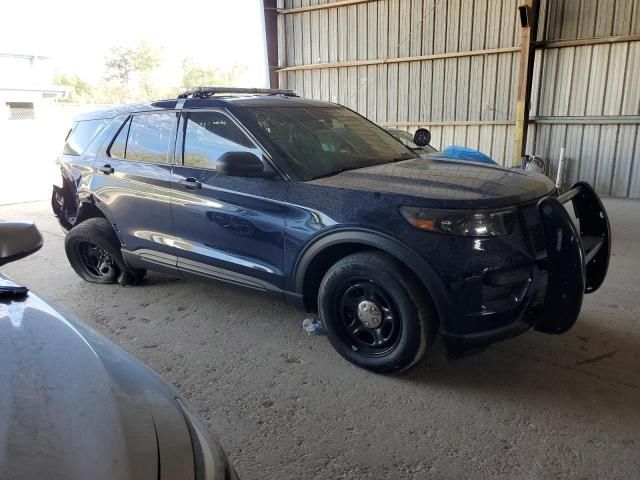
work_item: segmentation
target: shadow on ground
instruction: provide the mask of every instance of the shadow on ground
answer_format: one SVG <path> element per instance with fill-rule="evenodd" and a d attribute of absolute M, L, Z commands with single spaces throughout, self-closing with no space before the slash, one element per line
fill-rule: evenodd
<path fill-rule="evenodd" d="M 640 401 L 639 363 L 640 337 L 600 324 L 593 323 L 587 318 L 582 318 L 569 335 L 551 336 L 532 331 L 518 338 L 495 344 L 475 355 L 458 359 L 449 359 L 441 342 L 437 343 L 430 355 L 413 369 L 398 378 L 428 387 L 438 386 L 448 389 L 505 397 L 514 396 L 525 399 L 540 399 L 549 406 L 562 409 L 589 409 L 593 404 L 594 391 L 600 395 L 606 395 L 612 390 L 628 387 Z M 620 419 L 637 412 L 637 404 L 622 402 L 614 412 Z"/>

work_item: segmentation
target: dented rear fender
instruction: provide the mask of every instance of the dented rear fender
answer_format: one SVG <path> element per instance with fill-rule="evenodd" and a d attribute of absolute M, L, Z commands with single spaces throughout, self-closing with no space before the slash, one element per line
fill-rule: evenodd
<path fill-rule="evenodd" d="M 90 218 L 97 217 L 103 217 L 109 219 L 109 217 L 94 199 L 91 195 L 84 200 L 79 199 L 76 190 L 66 182 L 64 187 L 53 186 L 51 201 L 52 209 L 62 228 L 67 232 L 76 225 Z"/>

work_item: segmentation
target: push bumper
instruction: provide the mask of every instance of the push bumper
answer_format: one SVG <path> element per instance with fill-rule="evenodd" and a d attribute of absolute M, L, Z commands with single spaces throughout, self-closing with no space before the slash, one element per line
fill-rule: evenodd
<path fill-rule="evenodd" d="M 543 198 L 538 204 L 544 229 L 549 276 L 547 289 L 544 302 L 534 319 L 536 330 L 546 333 L 559 334 L 566 332 L 575 324 L 581 308 L 584 294 L 593 293 L 601 286 L 607 274 L 611 248 L 611 231 L 607 213 L 599 197 L 587 182 L 579 182 L 573 186 L 571 190 L 556 198 L 550 197 Z M 578 220 L 576 225 L 563 205 L 569 201 L 573 203 L 574 212 Z"/>
<path fill-rule="evenodd" d="M 560 197 L 543 197 L 537 204 L 544 234 L 545 254 L 537 258 L 529 273 L 529 286 L 518 308 L 512 310 L 513 320 L 506 325 L 469 334 L 456 335 L 449 332 L 443 332 L 445 343 L 452 350 L 465 350 L 483 347 L 495 342 L 516 336 L 532 328 L 545 333 L 558 334 L 566 332 L 575 324 L 581 308 L 584 294 L 592 293 L 602 285 L 608 269 L 611 246 L 611 234 L 608 216 L 599 197 L 588 183 L 580 182 Z M 564 206 L 571 200 L 577 220 L 577 225 Z"/>

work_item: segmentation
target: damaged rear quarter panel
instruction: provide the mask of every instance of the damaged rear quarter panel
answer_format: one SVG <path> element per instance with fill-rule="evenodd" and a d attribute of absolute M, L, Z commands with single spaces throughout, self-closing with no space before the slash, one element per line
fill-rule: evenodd
<path fill-rule="evenodd" d="M 90 179 L 92 172 L 93 158 L 88 156 L 60 155 L 57 161 L 60 168 L 62 186 L 53 185 L 52 200 L 52 207 L 55 214 L 58 218 L 62 227 L 67 231 L 76 224 L 82 204 L 90 199 L 88 192 L 87 184 Z"/>
<path fill-rule="evenodd" d="M 82 155 L 60 154 L 56 162 L 60 169 L 61 179 L 61 186 L 53 185 L 52 198 L 52 208 L 62 227 L 67 230 L 73 227 L 82 216 L 81 211 L 84 204 L 89 203 L 93 204 L 91 193 L 91 184 L 93 180 L 94 165 L 98 152 L 105 150 L 127 115 L 122 115 L 111 120 L 86 149 Z"/>

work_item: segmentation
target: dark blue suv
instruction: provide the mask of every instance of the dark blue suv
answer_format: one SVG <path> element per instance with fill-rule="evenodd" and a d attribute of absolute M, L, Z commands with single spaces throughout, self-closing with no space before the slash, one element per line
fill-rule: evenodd
<path fill-rule="evenodd" d="M 424 355 L 439 331 L 452 352 L 476 349 L 534 328 L 547 333 L 563 333 L 575 323 L 585 294 L 596 290 L 605 279 L 610 253 L 610 232 L 606 212 L 590 185 L 581 182 L 561 196 L 547 177 L 517 169 L 458 161 L 440 157 L 421 158 L 380 127 L 343 106 L 299 98 L 289 91 L 199 88 L 174 99 L 102 110 L 82 116 L 72 126 L 59 162 L 63 181 L 54 187 L 51 206 L 68 234 L 64 246 L 72 267 L 85 280 L 98 283 L 139 283 L 149 269 L 191 278 L 220 280 L 277 296 L 306 311 L 318 312 L 331 343 L 346 360 L 376 372 L 395 372 L 410 367 Z M 571 200 L 577 219 L 573 219 L 562 204 Z"/>

